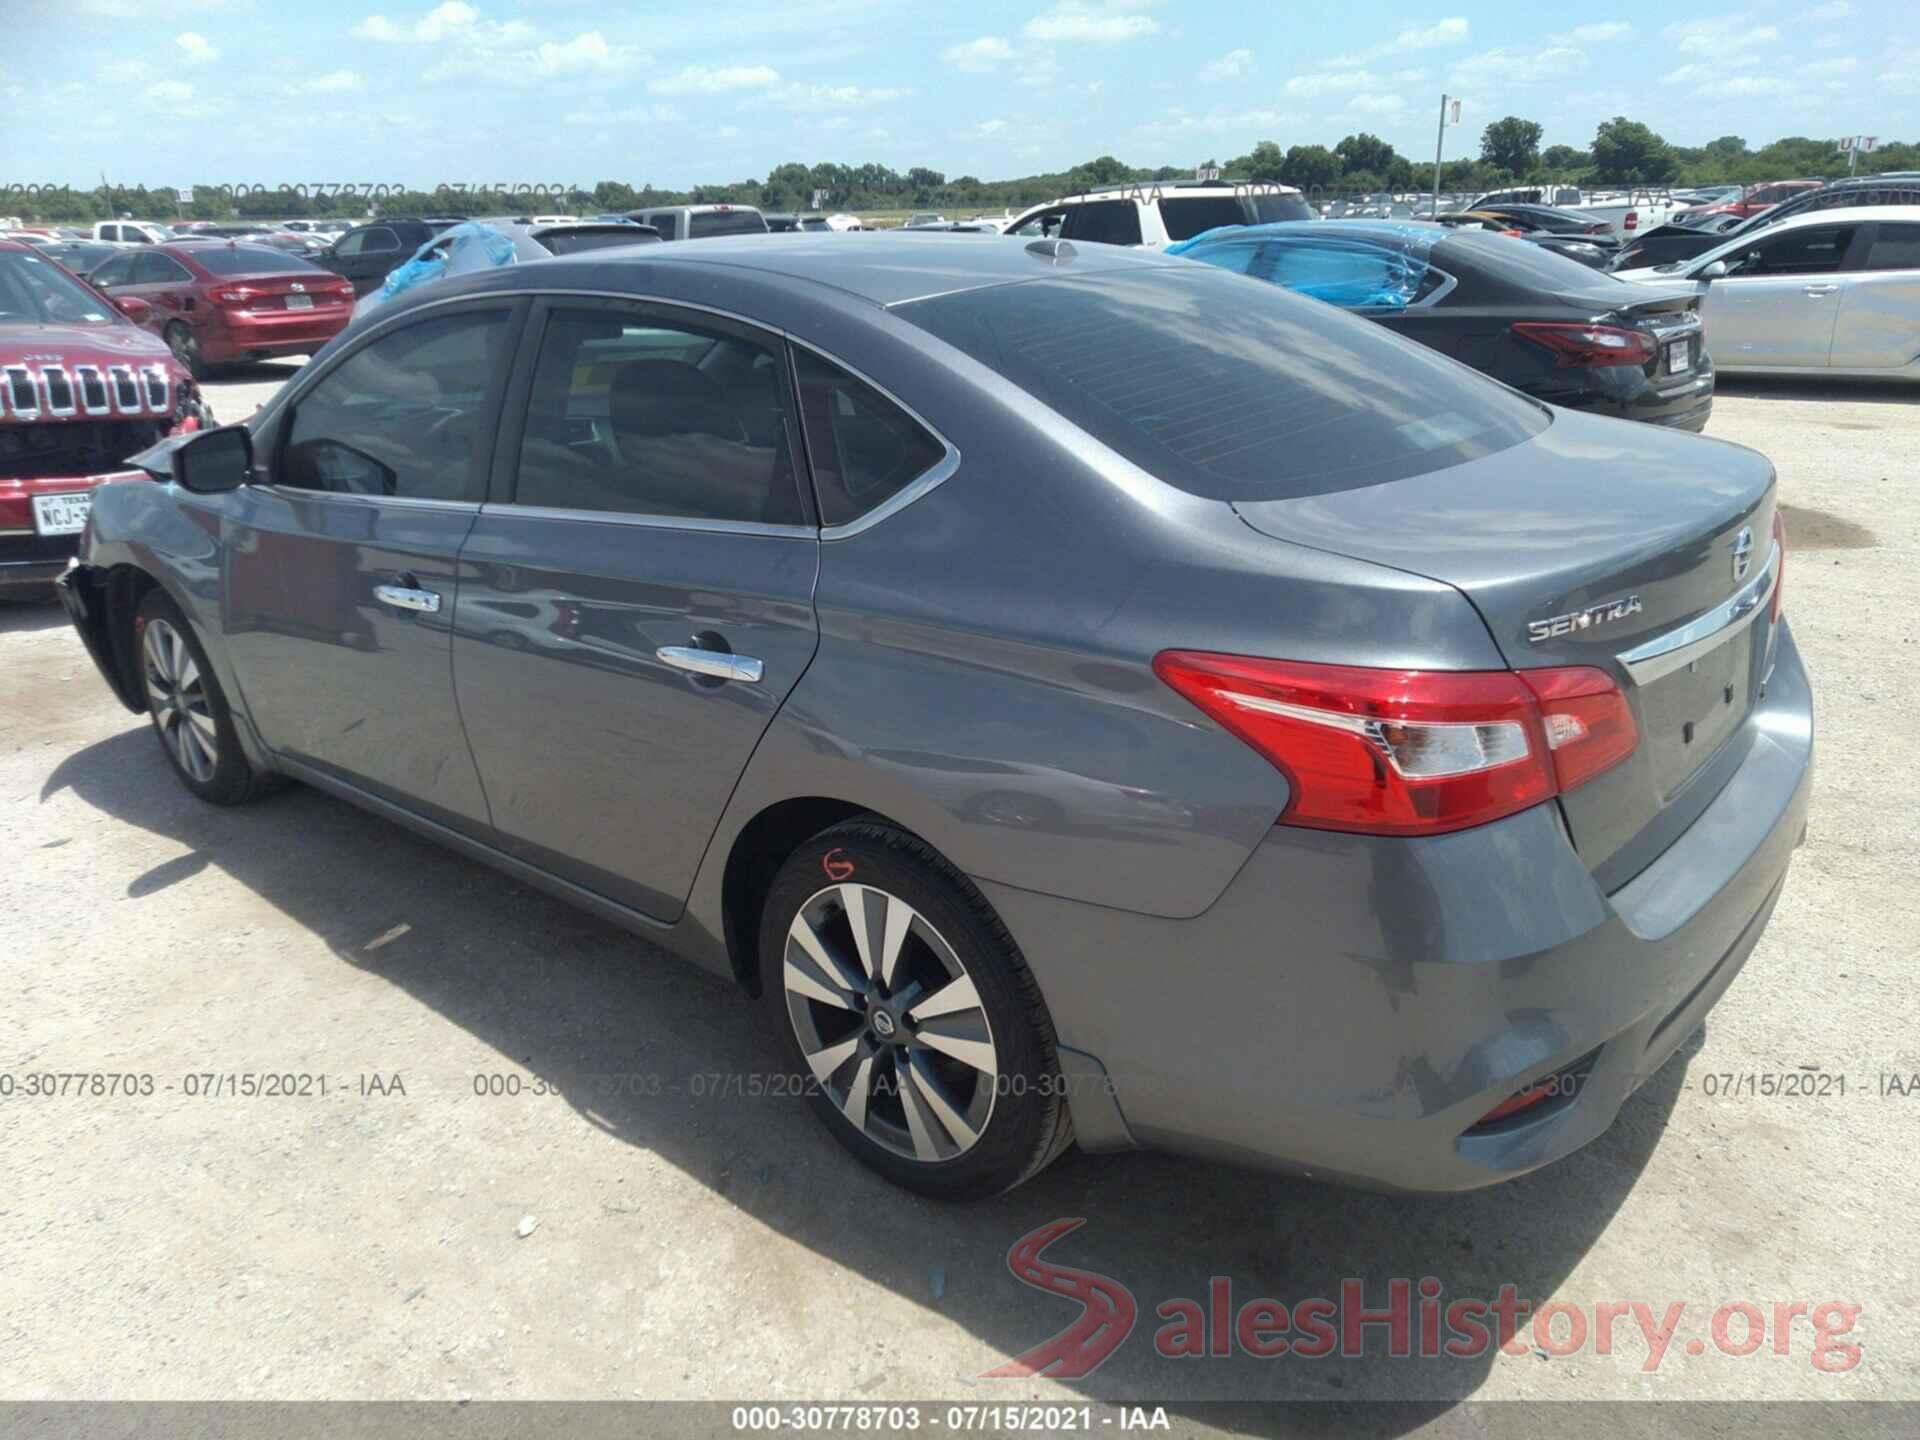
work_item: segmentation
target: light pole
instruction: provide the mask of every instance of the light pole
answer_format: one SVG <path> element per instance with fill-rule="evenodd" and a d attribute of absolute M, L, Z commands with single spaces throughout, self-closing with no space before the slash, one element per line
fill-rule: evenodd
<path fill-rule="evenodd" d="M 1434 214 L 1438 216 L 1440 208 L 1440 197 L 1442 153 L 1449 98 L 1444 92 L 1440 104 L 1439 121 L 1436 138 L 1436 154 L 1434 170 Z"/>

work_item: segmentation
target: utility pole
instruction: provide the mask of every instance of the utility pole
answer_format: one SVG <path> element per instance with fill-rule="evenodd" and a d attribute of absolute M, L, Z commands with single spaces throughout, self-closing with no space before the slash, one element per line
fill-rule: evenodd
<path fill-rule="evenodd" d="M 1442 154 L 1445 126 L 1446 128 L 1449 97 L 1443 93 L 1440 105 L 1439 121 L 1436 139 L 1436 154 L 1434 170 L 1434 212 L 1436 216 L 1440 213 L 1440 197 Z"/>

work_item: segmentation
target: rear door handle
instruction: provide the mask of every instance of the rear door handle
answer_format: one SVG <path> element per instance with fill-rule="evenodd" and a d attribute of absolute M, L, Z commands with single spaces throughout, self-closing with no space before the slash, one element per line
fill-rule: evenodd
<path fill-rule="evenodd" d="M 656 657 L 668 666 L 715 679 L 757 683 L 763 678 L 763 664 L 761 660 L 727 652 L 680 646 L 663 646 L 656 649 Z"/>
<path fill-rule="evenodd" d="M 1809 284 L 1804 289 L 1804 293 L 1810 297 L 1821 298 L 1834 293 L 1840 288 L 1837 284 Z"/>
<path fill-rule="evenodd" d="M 381 603 L 397 610 L 425 613 L 437 613 L 441 607 L 441 596 L 437 593 L 423 588 L 401 584 L 383 584 L 374 587 L 374 596 Z"/>

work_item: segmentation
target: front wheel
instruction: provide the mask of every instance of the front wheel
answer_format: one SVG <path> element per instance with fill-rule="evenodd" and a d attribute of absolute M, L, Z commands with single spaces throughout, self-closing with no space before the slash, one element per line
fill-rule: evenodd
<path fill-rule="evenodd" d="M 137 650 L 150 717 L 164 753 L 183 784 L 197 797 L 218 804 L 239 804 L 275 787 L 277 777 L 255 769 L 242 749 L 227 700 L 189 623 L 173 600 L 156 587 L 143 597 L 135 615 Z"/>
<path fill-rule="evenodd" d="M 1071 1124 L 1057 1062 L 1053 1027 L 1035 983 L 1011 937 L 976 888 L 923 841 L 886 823 L 856 819 L 823 832 L 790 856 L 773 882 L 761 923 L 762 997 L 814 1110 L 842 1145 L 893 1183 L 939 1199 L 976 1199 L 1007 1191 L 1040 1171 L 1072 1142 Z"/>

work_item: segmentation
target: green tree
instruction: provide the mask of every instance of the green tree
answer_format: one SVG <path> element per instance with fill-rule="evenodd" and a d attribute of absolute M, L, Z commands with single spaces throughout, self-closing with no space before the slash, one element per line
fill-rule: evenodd
<path fill-rule="evenodd" d="M 1374 135 L 1363 132 L 1345 137 L 1333 149 L 1340 158 L 1345 172 L 1364 172 L 1386 178 L 1399 158 L 1390 143 Z"/>
<path fill-rule="evenodd" d="M 1643 123 L 1617 116 L 1598 127 L 1592 151 L 1596 178 L 1605 182 L 1665 182 L 1672 178 L 1677 168 L 1676 162 L 1665 140 Z"/>
<path fill-rule="evenodd" d="M 1224 168 L 1228 178 L 1276 182 L 1280 180 L 1285 164 L 1285 155 L 1277 143 L 1269 140 L 1256 143 L 1248 155 L 1229 160 Z"/>
<path fill-rule="evenodd" d="M 1710 141 L 1703 148 L 1709 154 L 1722 159 L 1731 159 L 1743 157 L 1749 153 L 1747 143 L 1742 137 L 1729 135 Z"/>
<path fill-rule="evenodd" d="M 1561 173 L 1585 168 L 1592 163 L 1590 154 L 1564 144 L 1546 147 L 1541 156 L 1541 165 L 1550 172 Z"/>
<path fill-rule="evenodd" d="M 1488 164 L 1505 170 L 1516 176 L 1528 174 L 1540 161 L 1539 145 L 1544 131 L 1540 123 L 1509 115 L 1490 124 L 1483 131 L 1481 143 L 1481 159 Z"/>
<path fill-rule="evenodd" d="M 1341 174 L 1341 159 L 1324 145 L 1291 146 L 1286 154 L 1280 179 L 1303 190 L 1327 187 L 1336 182 Z"/>

